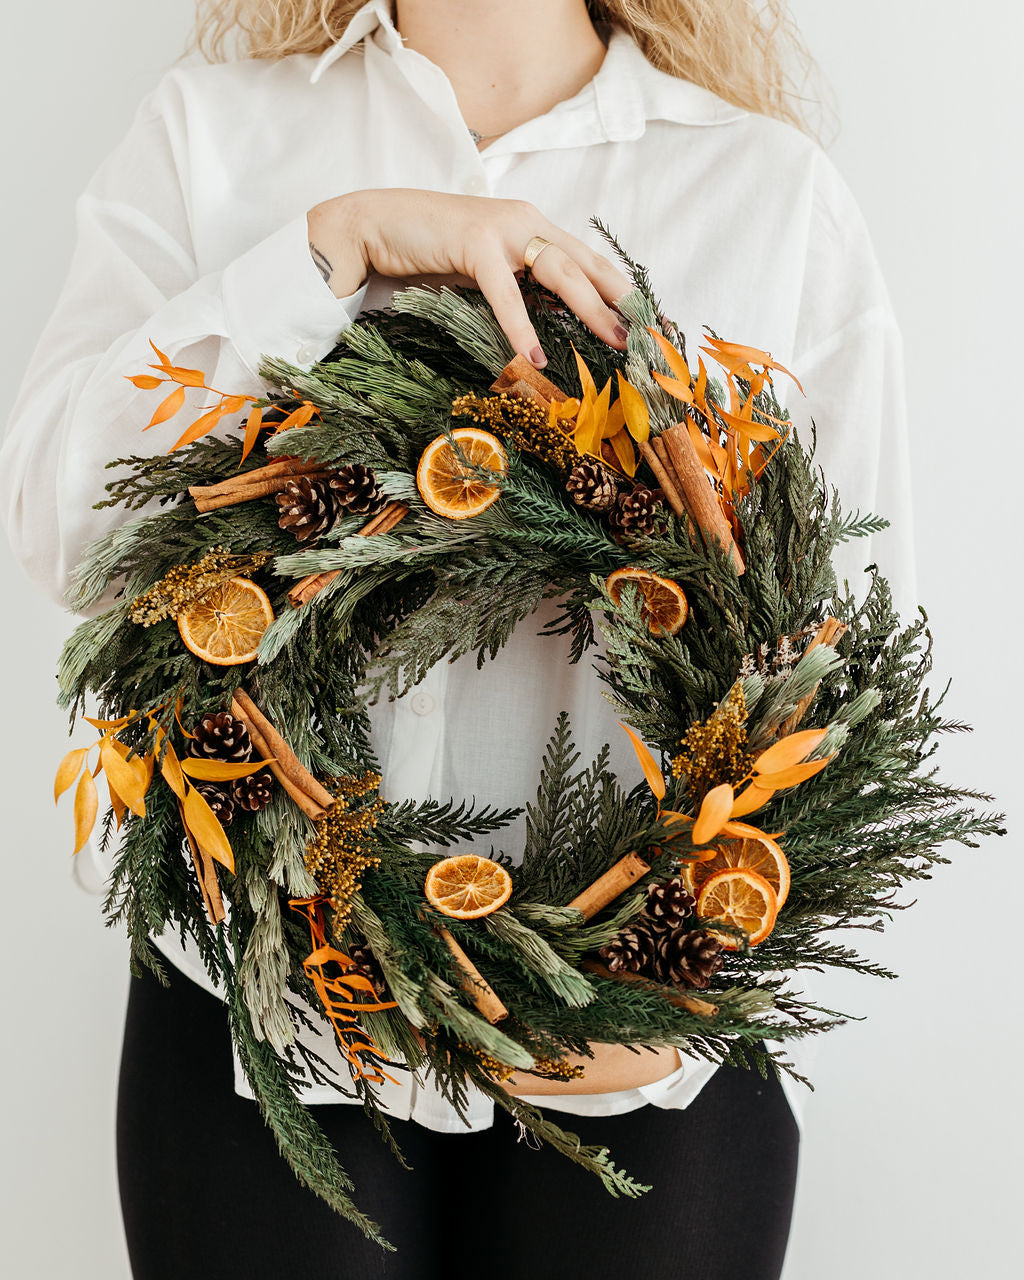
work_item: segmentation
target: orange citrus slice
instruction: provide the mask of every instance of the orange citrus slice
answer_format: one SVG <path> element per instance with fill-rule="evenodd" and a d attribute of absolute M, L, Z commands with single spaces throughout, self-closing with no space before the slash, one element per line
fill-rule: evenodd
<path fill-rule="evenodd" d="M 705 861 L 695 862 L 691 870 L 691 879 L 697 893 L 710 876 L 726 869 L 740 867 L 755 871 L 769 883 L 776 894 L 779 908 L 784 904 L 788 896 L 791 878 L 788 861 L 776 842 L 767 836 L 725 840 L 714 851 L 712 857 Z"/>
<path fill-rule="evenodd" d="M 226 666 L 252 661 L 256 658 L 261 637 L 275 617 L 268 596 L 258 585 L 243 577 L 233 577 L 199 600 L 186 607 L 177 617 L 180 635 L 186 647 L 198 657 L 212 664 Z"/>
<path fill-rule="evenodd" d="M 430 904 L 444 914 L 457 919 L 472 919 L 488 915 L 504 904 L 511 895 L 512 881 L 508 871 L 501 865 L 488 858 L 476 855 L 461 855 L 445 858 L 430 868 L 425 881 L 425 893 Z"/>
<path fill-rule="evenodd" d="M 652 633 L 656 635 L 673 635 L 683 627 L 688 615 L 688 603 L 682 588 L 674 581 L 638 567 L 628 567 L 616 570 L 606 578 L 605 586 L 614 603 L 618 605 L 624 585 L 630 582 L 637 584 L 643 598 L 641 612 Z"/>
<path fill-rule="evenodd" d="M 697 898 L 697 911 L 704 919 L 719 920 L 744 929 L 749 936 L 749 944 L 755 945 L 765 939 L 771 932 L 776 922 L 778 903 L 775 891 L 766 879 L 757 872 L 744 867 L 735 867 L 718 871 L 705 881 Z M 734 934 L 715 933 L 725 950 L 738 950 L 741 942 Z"/>
<path fill-rule="evenodd" d="M 422 455 L 417 468 L 416 481 L 419 492 L 427 506 L 437 514 L 453 519 L 462 519 L 479 514 L 500 497 L 500 487 L 486 483 L 465 466 L 445 436 L 441 435 L 429 444 Z M 451 435 L 469 462 L 497 473 L 504 473 L 507 465 L 507 456 L 499 440 L 492 433 L 473 427 L 463 427 L 452 430 Z"/>

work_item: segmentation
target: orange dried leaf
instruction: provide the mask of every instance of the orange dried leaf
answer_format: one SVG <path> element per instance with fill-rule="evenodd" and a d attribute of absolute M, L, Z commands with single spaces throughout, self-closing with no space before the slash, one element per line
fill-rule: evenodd
<path fill-rule="evenodd" d="M 168 742 L 161 761 L 161 771 L 164 778 L 171 790 L 180 800 L 184 799 L 187 784 L 177 756 L 171 744 Z M 158 735 L 157 750 L 166 737 L 161 730 Z"/>
<path fill-rule="evenodd" d="M 751 782 L 736 797 L 731 812 L 732 818 L 745 816 L 759 809 L 773 797 L 774 791 Z"/>
<path fill-rule="evenodd" d="M 730 816 L 734 800 L 733 787 L 728 783 L 723 783 L 710 790 L 705 797 L 691 834 L 692 842 L 696 845 L 703 844 L 717 836 Z"/>
<path fill-rule="evenodd" d="M 169 357 L 164 353 L 149 339 L 149 344 L 154 352 L 155 352 L 162 365 L 167 366 L 169 365 Z"/>
<path fill-rule="evenodd" d="M 621 728 L 626 732 L 633 746 L 648 784 L 656 798 L 660 801 L 666 796 L 666 783 L 661 771 L 650 751 L 636 733 L 622 722 L 618 722 Z"/>
<path fill-rule="evenodd" d="M 572 347 L 574 354 L 580 379 L 581 387 L 585 399 L 595 400 L 597 395 L 596 386 L 592 374 L 583 358 L 573 345 Z"/>
<path fill-rule="evenodd" d="M 262 406 L 256 405 L 249 413 L 246 423 L 243 448 L 241 460 L 244 462 L 255 445 L 262 425 Z"/>
<path fill-rule="evenodd" d="M 796 785 L 814 776 L 823 769 L 835 756 L 831 755 L 822 759 L 795 765 L 775 772 L 758 775 L 758 780 L 761 785 L 777 790 Z"/>
<path fill-rule="evenodd" d="M 205 375 L 201 370 L 191 369 L 174 366 L 169 366 L 166 370 L 169 378 L 183 386 L 194 387 L 205 387 Z"/>
<path fill-rule="evenodd" d="M 146 430 L 167 420 L 176 414 L 181 408 L 184 403 L 185 395 L 184 387 L 179 386 L 167 396 L 156 409 L 150 421 L 147 425 Z"/>
<path fill-rule="evenodd" d="M 761 774 L 787 768 L 804 760 L 824 740 L 826 729 L 808 729 L 793 733 L 779 740 L 759 755 L 753 764 L 754 771 Z"/>
<path fill-rule="evenodd" d="M 213 429 L 219 422 L 224 415 L 224 409 L 222 405 L 217 405 L 200 416 L 192 424 L 171 447 L 169 453 L 196 441 Z"/>
<path fill-rule="evenodd" d="M 302 405 L 288 414 L 286 418 L 276 427 L 276 434 L 289 429 L 305 426 L 310 420 L 317 409 L 310 401 L 304 401 Z"/>
<path fill-rule="evenodd" d="M 73 852 L 77 854 L 86 843 L 95 823 L 98 809 L 98 796 L 96 786 L 91 773 L 86 769 L 81 775 L 76 789 L 74 805 L 75 838 L 76 842 Z"/>
<path fill-rule="evenodd" d="M 666 376 L 656 371 L 652 371 L 652 377 L 663 389 L 675 398 L 687 403 L 692 403 L 693 397 L 692 391 L 688 385 Z"/>
<path fill-rule="evenodd" d="M 127 380 L 131 382 L 135 387 L 145 390 L 151 390 L 161 385 L 164 380 L 153 375 L 141 374 L 131 376 L 126 375 Z"/>
<path fill-rule="evenodd" d="M 131 717 L 122 717 L 118 719 L 111 720 L 95 719 L 84 715 L 83 719 L 95 728 L 99 730 L 115 729 L 123 727 L 129 723 Z"/>
<path fill-rule="evenodd" d="M 602 430 L 602 437 L 609 439 L 626 426 L 621 398 L 613 402 L 607 412 Z"/>
<path fill-rule="evenodd" d="M 202 795 L 190 785 L 183 799 L 183 810 L 185 821 L 194 838 L 202 851 L 234 873 L 234 859 L 232 849 L 222 826 Z"/>
<path fill-rule="evenodd" d="M 261 771 L 269 763 L 269 759 L 248 763 L 232 763 L 211 759 L 189 758 L 181 761 L 182 772 L 190 778 L 195 778 L 205 781 L 223 781 L 239 779 Z"/>
<path fill-rule="evenodd" d="M 74 782 L 82 768 L 90 747 L 75 749 L 67 753 L 59 765 L 56 774 L 54 784 L 54 798 L 56 803 L 59 798 Z"/>
<path fill-rule="evenodd" d="M 668 338 L 653 328 L 648 327 L 648 331 L 655 340 L 671 371 L 679 381 L 689 387 L 692 381 L 689 368 L 683 356 Z"/>

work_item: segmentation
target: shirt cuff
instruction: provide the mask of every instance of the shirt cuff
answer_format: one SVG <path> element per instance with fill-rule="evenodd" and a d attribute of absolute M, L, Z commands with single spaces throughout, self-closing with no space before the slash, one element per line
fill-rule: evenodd
<path fill-rule="evenodd" d="M 272 356 L 307 367 L 327 354 L 335 344 L 339 333 L 354 321 L 364 301 L 367 284 L 346 297 L 336 298 L 314 263 L 309 250 L 307 219 L 302 213 L 231 262 L 222 271 L 222 296 L 230 339 L 245 365 L 256 375 L 264 356 Z"/>
<path fill-rule="evenodd" d="M 718 1064 L 710 1062 L 695 1062 L 681 1054 L 682 1064 L 674 1072 L 650 1084 L 639 1086 L 638 1090 L 648 1104 L 664 1109 L 682 1109 L 690 1104 L 717 1069 Z"/>

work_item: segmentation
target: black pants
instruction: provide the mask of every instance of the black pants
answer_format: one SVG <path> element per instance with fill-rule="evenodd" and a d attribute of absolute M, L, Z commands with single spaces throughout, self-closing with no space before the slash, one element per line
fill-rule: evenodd
<path fill-rule="evenodd" d="M 798 1155 L 798 1130 L 779 1083 L 745 1069 L 720 1068 L 687 1109 L 665 1110 L 649 1107 L 612 1117 L 560 1117 L 584 1142 L 608 1145 L 618 1165 L 655 1189 L 636 1200 L 614 1199 L 593 1177 L 553 1151 L 517 1141 L 513 1124 L 499 1108 L 494 1128 L 478 1133 L 438 1134 L 411 1122 L 394 1122 L 394 1131 L 415 1172 L 400 1169 L 359 1108 L 345 1103 L 312 1108 L 355 1182 L 357 1204 L 379 1222 L 399 1253 L 385 1253 L 303 1187 L 279 1155 L 254 1103 L 234 1094 L 226 1016 L 221 1003 L 172 967 L 167 990 L 151 974 L 131 981 L 119 1082 L 117 1148 L 121 1204 L 134 1280 L 297 1280 L 319 1275 L 328 1280 L 545 1279 L 642 1280 L 777 1280 L 782 1267 L 791 1217 Z"/>

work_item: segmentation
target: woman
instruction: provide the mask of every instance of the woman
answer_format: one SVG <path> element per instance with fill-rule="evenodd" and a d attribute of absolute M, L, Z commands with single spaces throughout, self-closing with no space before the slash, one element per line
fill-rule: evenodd
<path fill-rule="evenodd" d="M 514 281 L 533 236 L 549 241 L 531 268 L 605 341 L 621 349 L 625 335 L 614 305 L 629 283 L 587 222 L 596 213 L 650 271 L 666 310 L 696 344 L 702 326 L 770 349 L 799 373 L 809 397 L 792 407 L 799 421 L 819 419 L 823 465 L 842 480 L 848 504 L 896 513 L 907 485 L 899 335 L 866 229 L 850 193 L 819 147 L 799 130 L 782 83 L 778 31 L 745 0 L 379 0 L 367 4 L 242 0 L 205 6 L 204 34 L 213 41 L 240 32 L 246 58 L 171 71 L 143 104 L 128 136 L 100 169 L 79 203 L 79 242 L 68 282 L 27 373 L 0 468 L 11 540 L 27 570 L 59 597 L 87 542 L 124 515 L 93 510 L 109 459 L 140 451 L 149 408 L 125 378 L 148 363 L 151 339 L 178 364 L 202 368 L 215 387 L 255 392 L 263 353 L 311 364 L 361 309 L 386 304 L 398 282 L 424 277 L 473 282 L 485 293 L 516 349 L 541 368 L 546 363 Z M 415 1176 L 399 1171 L 363 1115 L 332 1088 L 310 1082 L 304 1093 L 355 1179 L 361 1203 L 400 1249 L 385 1256 L 301 1187 L 274 1150 L 236 1065 L 232 1087 L 224 1014 L 194 949 L 167 935 L 156 943 L 174 966 L 168 990 L 149 974 L 131 984 L 119 1093 L 118 1176 L 134 1276 L 302 1275 L 322 1250 L 340 1275 L 404 1277 L 455 1274 L 616 1276 L 631 1263 L 653 1276 L 777 1278 L 785 1251 L 795 1182 L 801 1097 L 796 1084 L 684 1057 L 596 1045 L 583 1080 L 553 1085 L 521 1078 L 508 1087 L 570 1117 L 583 1142 L 600 1142 L 655 1190 L 637 1202 L 619 1203 L 550 1152 L 519 1143 L 481 1095 L 470 1100 L 468 1131 L 428 1079 L 404 1080 L 383 1096 Z M 375 743 L 389 797 L 484 793 L 498 806 L 528 799 L 555 711 L 568 709 L 585 755 L 610 741 L 616 769 L 636 769 L 585 665 L 570 667 L 538 616 L 480 673 L 472 657 L 432 670 L 414 693 L 374 712 Z M 898 581 L 905 539 L 899 532 L 886 560 Z M 169 427 L 155 427 L 147 451 L 170 445 Z M 849 567 L 872 559 L 861 543 Z"/>

